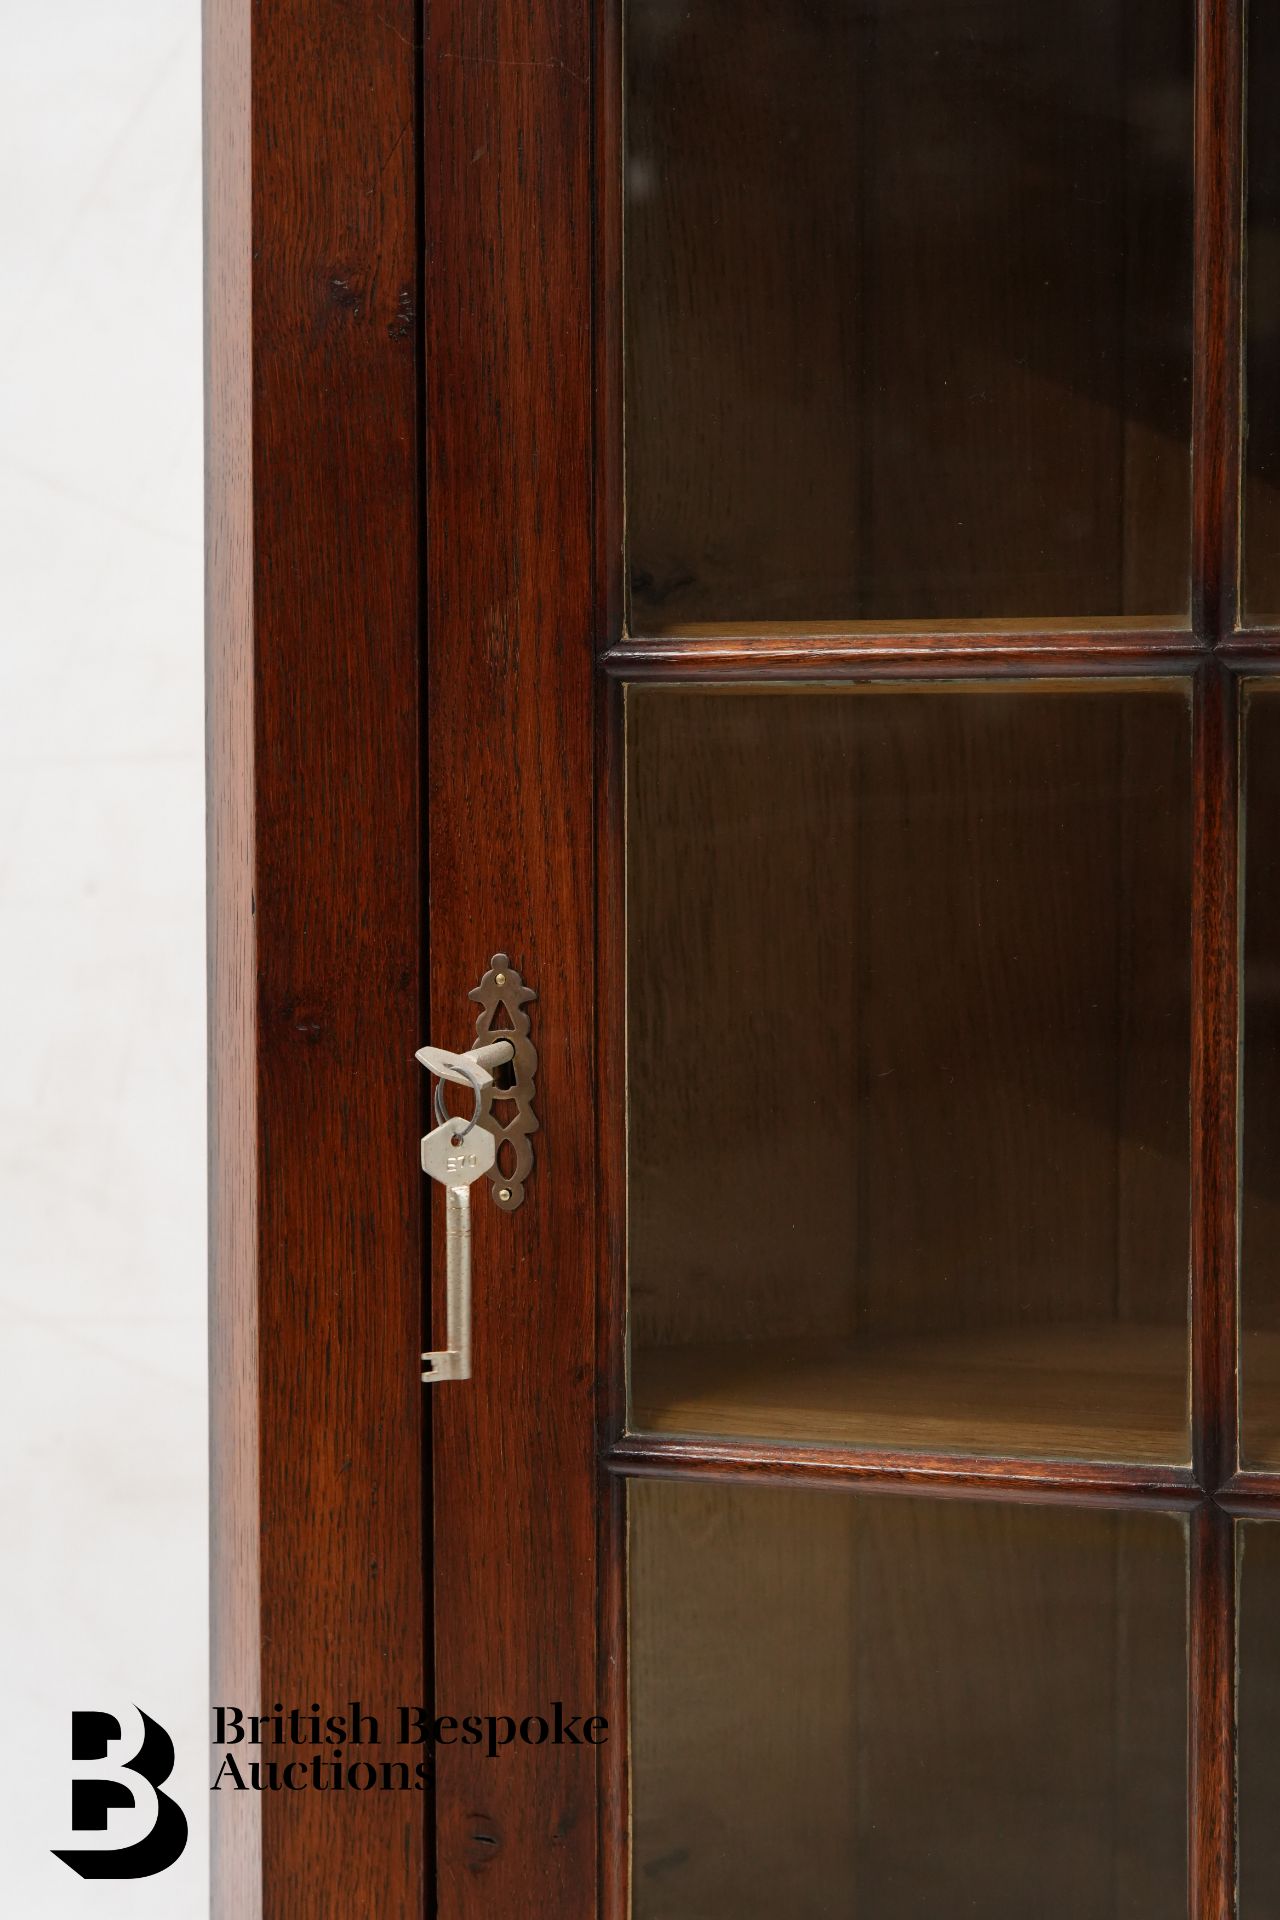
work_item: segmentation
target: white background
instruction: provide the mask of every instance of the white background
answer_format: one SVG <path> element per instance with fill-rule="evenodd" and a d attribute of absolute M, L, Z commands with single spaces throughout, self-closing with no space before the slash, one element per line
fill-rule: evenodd
<path fill-rule="evenodd" d="M 0 1623 L 4 1737 L 0 1741 L 0 1904 L 20 1919 L 205 1914 L 208 1804 L 206 1517 L 199 0 L 0 0 L 0 1071 Z M 192 1825 L 187 1855 L 161 1878 L 134 1883 L 83 1882 L 48 1851 L 70 1839 L 69 1740 L 72 1707 L 126 1708 L 133 1701 L 167 1727 L 179 1751 L 173 1788 Z"/>

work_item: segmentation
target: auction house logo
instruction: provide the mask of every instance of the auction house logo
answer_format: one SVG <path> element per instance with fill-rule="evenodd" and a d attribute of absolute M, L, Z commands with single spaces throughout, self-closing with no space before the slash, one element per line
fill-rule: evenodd
<path fill-rule="evenodd" d="M 116 1847 L 94 1847 L 50 1850 L 85 1879 L 137 1879 L 156 1875 L 175 1863 L 183 1852 L 188 1836 L 187 1820 L 179 1805 L 160 1789 L 172 1772 L 175 1755 L 169 1733 L 138 1707 L 142 1739 L 130 1760 L 111 1755 L 110 1748 L 128 1750 L 119 1720 L 100 1710 L 72 1712 L 72 1761 L 78 1768 L 87 1763 L 100 1763 L 93 1772 L 77 1771 L 72 1780 L 72 1829 L 77 1832 L 106 1834 L 111 1809 L 132 1809 L 152 1814 L 150 1828 L 132 1844 Z"/>

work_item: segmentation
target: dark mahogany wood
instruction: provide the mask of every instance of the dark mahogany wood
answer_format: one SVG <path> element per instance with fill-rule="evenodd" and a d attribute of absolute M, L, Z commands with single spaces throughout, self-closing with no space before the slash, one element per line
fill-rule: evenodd
<path fill-rule="evenodd" d="M 1280 1515 L 1280 1475 L 1269 1470 L 1239 1470 L 1227 1480 L 1216 1496 L 1217 1502 L 1225 1511 L 1258 1517 L 1267 1517 L 1268 1512 Z"/>
<path fill-rule="evenodd" d="M 1277 665 L 1276 655 L 1280 648 L 1280 629 L 1271 630 L 1260 628 L 1240 633 L 1223 642 L 1219 650 L 1220 657 L 1238 671 L 1275 672 Z"/>
<path fill-rule="evenodd" d="M 1153 630 L 1019 633 L 907 632 L 738 634 L 715 634 L 624 640 L 603 650 L 600 665 L 608 676 L 625 681 L 695 679 L 776 680 L 922 678 L 936 680 L 976 673 L 996 678 L 1037 674 L 1069 678 L 1073 673 L 1139 675 L 1185 672 L 1203 655 L 1200 644 L 1183 631 Z"/>
<path fill-rule="evenodd" d="M 1192 430 L 1193 509 L 1192 604 L 1195 630 L 1210 645 L 1228 635 L 1235 627 L 1239 595 L 1239 512 L 1242 370 L 1241 352 L 1242 0 L 1202 0 L 1197 10 L 1195 126 L 1195 180 L 1196 184 Z"/>
<path fill-rule="evenodd" d="M 606 1451 L 608 1470 L 621 1477 L 690 1477 L 741 1480 L 762 1478 L 804 1486 L 833 1483 L 940 1497 L 959 1496 L 1105 1506 L 1135 1505 L 1166 1508 L 1198 1504 L 1204 1497 L 1192 1473 L 1174 1468 L 927 1453 L 923 1451 L 852 1450 L 834 1446 L 626 1434 Z"/>
<path fill-rule="evenodd" d="M 497 950 L 506 950 L 539 996 L 531 1011 L 538 1055 L 536 1165 L 519 1212 L 504 1216 L 481 1194 L 474 1205 L 475 1378 L 434 1391 L 436 1679 L 441 1712 L 543 1713 L 554 1699 L 584 1716 L 595 1712 L 598 1494 L 595 1440 L 593 877 L 592 153 L 590 9 L 572 0 L 435 1 L 427 10 L 423 163 L 425 181 L 431 978 L 431 1032 L 445 1045 L 462 1045 L 475 1013 L 466 995 Z M 447 1920 L 523 1915 L 586 1920 L 597 1904 L 595 1748 L 511 1748 L 497 1765 L 475 1747 L 443 1750 L 438 1769 L 438 1903 Z"/>
<path fill-rule="evenodd" d="M 421 1254 L 417 1182 L 419 994 L 418 669 L 419 632 L 418 354 L 415 150 L 416 9 L 411 0 L 360 0 L 320 11 L 304 0 L 213 0 L 206 6 L 211 1020 L 213 1696 L 248 1709 L 354 1701 L 382 1714 L 423 1697 Z M 215 1912 L 227 1920 L 309 1920 L 360 1913 L 417 1919 L 426 1899 L 427 1815 L 421 1793 L 219 1795 L 213 1800 Z"/>

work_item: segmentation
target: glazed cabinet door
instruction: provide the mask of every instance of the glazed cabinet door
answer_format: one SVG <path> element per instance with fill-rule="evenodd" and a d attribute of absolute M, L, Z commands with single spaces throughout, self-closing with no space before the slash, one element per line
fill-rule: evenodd
<path fill-rule="evenodd" d="M 538 1129 L 517 1168 L 510 1078 L 485 1096 L 498 1162 L 475 1189 L 472 1374 L 430 1385 L 434 1685 L 438 1710 L 599 1716 L 603 1741 L 437 1751 L 435 1861 L 440 1920 L 522 1914 L 607 1920 L 926 1920 L 969 1909 L 1000 1920 L 1225 1920 L 1239 1910 L 1265 1920 L 1280 1880 L 1267 1796 L 1280 1771 L 1280 1549 L 1280 1216 L 1275 1215 L 1280 897 L 1269 851 L 1280 823 L 1275 477 L 1280 150 L 1268 114 L 1280 52 L 1274 0 L 1253 0 L 1248 75 L 1238 0 L 799 0 L 433 0 L 426 10 L 423 110 L 429 956 L 433 1039 L 470 1045 L 477 983 L 497 952 L 529 988 Z M 432 1190 L 435 1347 L 445 1323 L 444 1201 Z"/>

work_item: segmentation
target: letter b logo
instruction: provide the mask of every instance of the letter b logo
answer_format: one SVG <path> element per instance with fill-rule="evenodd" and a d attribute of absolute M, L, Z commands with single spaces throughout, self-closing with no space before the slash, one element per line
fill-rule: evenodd
<path fill-rule="evenodd" d="M 78 1832 L 106 1832 L 111 1808 L 133 1808 L 154 1803 L 152 1826 L 140 1841 L 122 1848 L 51 1849 L 83 1878 L 137 1879 L 152 1876 L 171 1866 L 182 1855 L 189 1830 L 180 1806 L 160 1789 L 174 1765 L 174 1749 L 167 1731 L 138 1708 L 144 1731 L 141 1747 L 132 1759 L 113 1767 L 108 1760 L 108 1747 L 123 1740 L 120 1724 L 112 1715 L 94 1711 L 72 1712 L 72 1759 L 76 1762 L 108 1762 L 98 1774 L 72 1779 L 72 1828 Z M 140 1792 L 135 1781 L 144 1783 Z"/>

